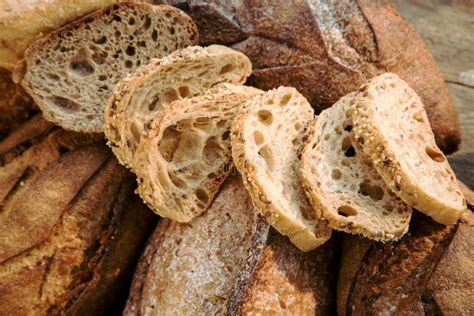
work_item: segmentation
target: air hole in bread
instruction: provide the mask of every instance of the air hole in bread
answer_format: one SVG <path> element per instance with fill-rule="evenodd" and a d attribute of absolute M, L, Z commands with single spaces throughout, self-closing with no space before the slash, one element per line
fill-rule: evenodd
<path fill-rule="evenodd" d="M 330 139 L 331 135 L 328 133 L 324 135 L 324 140 L 326 140 L 326 141 Z"/>
<path fill-rule="evenodd" d="M 154 111 L 158 105 L 160 101 L 160 97 L 158 93 L 148 106 L 148 110 L 150 111 Z"/>
<path fill-rule="evenodd" d="M 156 42 L 158 38 L 158 33 L 156 29 L 154 29 L 151 35 L 152 40 Z"/>
<path fill-rule="evenodd" d="M 365 181 L 359 184 L 359 192 L 365 196 L 369 196 L 372 200 L 377 201 L 381 200 L 384 196 L 384 192 L 381 187 L 377 185 L 372 185 L 369 181 Z"/>
<path fill-rule="evenodd" d="M 270 146 L 268 144 L 266 145 L 265 145 L 260 149 L 258 153 L 265 161 L 270 172 L 272 172 L 274 169 L 274 164 L 273 157 Z"/>
<path fill-rule="evenodd" d="M 92 65 L 90 64 L 88 60 L 82 59 L 84 60 L 75 60 L 70 62 L 69 68 L 70 72 L 78 76 L 88 76 L 94 73 L 94 69 Z"/>
<path fill-rule="evenodd" d="M 230 136 L 230 130 L 225 131 L 223 134 L 222 132 L 221 139 L 225 141 L 228 140 L 229 140 Z"/>
<path fill-rule="evenodd" d="M 104 64 L 108 56 L 108 53 L 104 51 L 95 51 L 91 56 L 92 60 L 98 65 Z"/>
<path fill-rule="evenodd" d="M 222 67 L 221 68 L 219 72 L 220 75 L 225 74 L 233 70 L 234 69 L 234 65 L 232 64 L 227 64 Z"/>
<path fill-rule="evenodd" d="M 292 144 L 295 146 L 299 147 L 301 145 L 302 141 L 303 140 L 299 137 L 295 137 L 292 141 Z"/>
<path fill-rule="evenodd" d="M 170 88 L 163 93 L 163 98 L 165 103 L 170 103 L 174 101 L 179 99 L 178 93 L 174 90 L 175 89 Z"/>
<path fill-rule="evenodd" d="M 441 162 L 445 161 L 445 156 L 439 151 L 431 147 L 426 147 L 425 150 L 426 154 L 433 160 L 437 162 Z"/>
<path fill-rule="evenodd" d="M 162 138 L 158 144 L 158 148 L 162 156 L 166 161 L 170 162 L 173 160 L 173 156 L 179 144 L 181 133 L 177 129 L 176 125 L 171 125 L 173 126 L 169 126 L 164 130 Z"/>
<path fill-rule="evenodd" d="M 170 34 L 173 35 L 175 34 L 175 28 L 174 27 L 170 27 L 169 30 Z"/>
<path fill-rule="evenodd" d="M 280 104 L 283 105 L 289 104 L 287 103 L 291 100 L 292 96 L 291 94 L 288 94 L 284 95 L 281 99 Z"/>
<path fill-rule="evenodd" d="M 173 172 L 169 172 L 168 174 L 171 181 L 176 187 L 181 189 L 185 189 L 187 186 L 186 182 L 180 178 Z"/>
<path fill-rule="evenodd" d="M 114 21 L 121 22 L 122 20 L 120 16 L 118 15 L 114 15 L 113 18 Z"/>
<path fill-rule="evenodd" d="M 346 217 L 353 216 L 357 215 L 358 214 L 356 210 L 352 207 L 348 205 L 343 205 L 339 207 L 338 207 L 337 211 L 339 215 Z"/>
<path fill-rule="evenodd" d="M 126 60 L 125 63 L 125 67 L 128 68 L 132 68 L 133 64 L 133 62 L 129 60 Z"/>
<path fill-rule="evenodd" d="M 47 77 L 52 80 L 57 81 L 61 80 L 60 79 L 60 77 L 56 74 L 50 73 L 46 73 L 46 77 Z"/>
<path fill-rule="evenodd" d="M 99 75 L 98 78 L 99 81 L 104 81 L 108 79 L 106 75 Z"/>
<path fill-rule="evenodd" d="M 205 159 L 209 162 L 213 162 L 217 159 L 221 158 L 224 156 L 223 151 L 223 149 L 220 144 L 219 139 L 215 136 L 209 137 L 206 141 L 203 151 L 203 155 Z"/>
<path fill-rule="evenodd" d="M 303 128 L 303 124 L 299 122 L 296 122 L 295 125 L 295 129 L 298 131 L 302 129 Z"/>
<path fill-rule="evenodd" d="M 211 119 L 208 117 L 199 117 L 195 119 L 195 120 L 192 124 L 192 126 L 198 129 L 204 130 L 205 131 L 209 130 L 213 127 Z"/>
<path fill-rule="evenodd" d="M 62 97 L 58 96 L 54 96 L 51 98 L 50 99 L 56 106 L 66 110 L 73 111 L 77 111 L 80 109 L 80 105 L 77 103 L 67 98 Z"/>
<path fill-rule="evenodd" d="M 383 206 L 386 211 L 391 212 L 393 211 L 393 206 L 389 204 L 386 204 Z"/>
<path fill-rule="evenodd" d="M 128 21 L 129 26 L 130 25 L 134 25 L 136 21 L 135 21 L 134 17 L 130 17 Z"/>
<path fill-rule="evenodd" d="M 331 173 L 331 177 L 335 180 L 337 180 L 341 179 L 342 175 L 341 171 L 338 169 L 333 169 Z"/>
<path fill-rule="evenodd" d="M 273 116 L 271 112 L 267 110 L 261 110 L 257 112 L 258 120 L 263 124 L 267 126 L 271 125 L 273 122 Z"/>
<path fill-rule="evenodd" d="M 224 120 L 219 120 L 216 125 L 217 128 L 222 128 L 226 125 L 226 121 Z"/>
<path fill-rule="evenodd" d="M 138 127 L 135 122 L 132 122 L 130 125 L 130 130 L 136 142 L 139 142 L 141 137 L 141 134 Z"/>
<path fill-rule="evenodd" d="M 350 125 L 345 126 L 344 130 L 348 132 L 351 132 L 352 130 L 352 125 L 348 124 Z"/>
<path fill-rule="evenodd" d="M 413 115 L 413 119 L 421 123 L 425 122 L 424 121 L 424 120 L 423 116 L 421 112 L 418 112 Z"/>
<path fill-rule="evenodd" d="M 350 164 L 350 160 L 346 159 L 343 159 L 341 162 L 341 164 L 348 167 L 349 165 L 350 167 L 351 162 Z"/>
<path fill-rule="evenodd" d="M 98 45 L 104 44 L 108 41 L 107 40 L 106 36 L 102 36 L 100 37 L 95 40 L 94 41 L 95 44 L 100 44 Z"/>
<path fill-rule="evenodd" d="M 264 135 L 259 131 L 255 131 L 254 134 L 254 139 L 255 143 L 259 146 L 263 144 L 265 141 Z"/>
<path fill-rule="evenodd" d="M 134 47 L 130 45 L 128 46 L 127 47 L 125 51 L 128 56 L 134 56 L 135 54 L 135 47 Z"/>
<path fill-rule="evenodd" d="M 209 201 L 209 195 L 204 189 L 200 188 L 198 188 L 195 193 L 196 194 L 196 198 L 200 201 L 205 204 Z"/>
<path fill-rule="evenodd" d="M 182 98 L 186 98 L 191 96 L 191 93 L 189 87 L 185 86 L 182 86 L 178 88 L 178 91 L 180 95 Z"/>
<path fill-rule="evenodd" d="M 145 30 L 148 30 L 150 28 L 151 24 L 151 18 L 149 16 L 145 16 L 142 28 Z"/>

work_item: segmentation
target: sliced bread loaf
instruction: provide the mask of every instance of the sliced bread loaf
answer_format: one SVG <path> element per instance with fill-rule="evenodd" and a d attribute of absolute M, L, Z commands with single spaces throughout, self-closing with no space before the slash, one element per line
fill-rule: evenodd
<path fill-rule="evenodd" d="M 432 130 L 422 103 L 418 96 L 408 85 L 395 74 L 387 73 L 370 80 L 367 84 L 362 86 L 353 106 L 353 125 L 357 141 L 361 144 L 363 149 L 371 158 L 377 171 L 392 190 L 408 204 L 431 217 L 436 221 L 445 225 L 455 223 L 466 208 L 466 202 L 459 188 L 453 172 L 446 158 L 436 144 Z"/>
<path fill-rule="evenodd" d="M 143 134 L 148 132 L 151 122 L 160 110 L 175 100 L 194 96 L 203 92 L 218 83 L 226 83 L 243 84 L 251 72 L 251 64 L 248 58 L 241 53 L 223 46 L 213 45 L 205 48 L 196 46 L 177 51 L 159 60 L 153 60 L 149 65 L 144 66 L 135 73 L 124 79 L 118 84 L 114 94 L 106 110 L 105 121 L 105 132 L 114 153 L 124 165 L 131 166 L 136 149 Z"/>
<path fill-rule="evenodd" d="M 299 157 L 302 147 L 306 128 L 313 118 L 313 110 L 305 98 L 295 88 L 280 87 L 255 98 L 247 103 L 241 110 L 232 124 L 232 155 L 238 169 L 242 174 L 245 185 L 251 196 L 255 206 L 271 225 L 284 235 L 288 236 L 293 243 L 301 250 L 308 251 L 319 246 L 329 239 L 331 231 L 326 225 L 316 219 L 316 215 L 306 199 L 299 177 L 300 162 Z"/>
<path fill-rule="evenodd" d="M 25 53 L 27 68 L 22 84 L 43 111 L 45 118 L 67 129 L 76 131 L 99 132 L 103 131 L 103 122 L 104 110 L 117 82 L 142 64 L 146 64 L 152 58 L 160 58 L 176 50 L 196 43 L 198 39 L 197 29 L 191 19 L 180 10 L 167 6 L 155 6 L 144 3 L 124 3 L 115 5 L 88 15 L 49 34 L 33 43 Z"/>
<path fill-rule="evenodd" d="M 363 152 L 353 138 L 351 104 L 356 93 L 352 93 L 342 98 L 331 107 L 323 111 L 317 118 L 309 133 L 301 158 L 301 176 L 304 189 L 313 207 L 323 218 L 327 220 L 331 228 L 354 234 L 361 234 L 371 239 L 386 241 L 399 239 L 408 230 L 408 226 L 411 215 L 411 209 L 392 192 L 377 173 L 369 156 Z"/>
<path fill-rule="evenodd" d="M 181 222 L 186 222 L 205 211 L 213 199 L 221 184 L 229 174 L 231 170 L 230 126 L 241 105 L 250 98 L 262 93 L 259 89 L 245 86 L 228 84 L 221 84 L 209 90 L 203 95 L 177 101 L 161 111 L 152 125 L 148 137 L 142 140 L 136 154 L 137 159 L 132 170 L 137 174 L 139 183 L 138 192 L 147 204 L 160 215 Z"/>

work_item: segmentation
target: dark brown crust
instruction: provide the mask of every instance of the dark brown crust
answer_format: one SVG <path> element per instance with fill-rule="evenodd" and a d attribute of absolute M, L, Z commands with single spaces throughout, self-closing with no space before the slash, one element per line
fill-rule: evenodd
<path fill-rule="evenodd" d="M 0 156 L 9 158 L 0 169 L 0 174 L 9 176 L 0 178 L 0 223 L 2 227 L 0 235 L 0 310 L 6 314 L 46 313 L 59 314 L 70 312 L 74 314 L 101 314 L 121 306 L 120 300 L 128 286 L 134 264 L 143 242 L 153 227 L 156 217 L 133 192 L 133 177 L 116 161 L 97 135 L 78 134 L 57 129 L 48 129 L 40 119 L 33 119 L 23 133 L 19 131 L 8 138 L 9 145 L 0 148 L 9 148 Z M 43 292 L 57 285 L 47 279 L 51 277 L 68 281 L 52 296 Z M 70 242 L 70 238 L 76 238 L 81 248 L 59 246 Z M 73 219 L 77 226 L 65 226 L 68 218 Z M 24 268 L 27 262 L 32 262 L 32 268 Z M 56 245 L 50 252 L 50 245 Z"/>
<path fill-rule="evenodd" d="M 254 72 L 248 83 L 265 90 L 283 85 L 294 86 L 310 101 L 317 113 L 332 104 L 344 95 L 355 90 L 367 80 L 383 72 L 390 71 L 396 73 L 407 82 L 420 96 L 425 105 L 439 147 L 447 154 L 457 150 L 461 138 L 457 114 L 441 73 L 418 33 L 405 21 L 387 0 L 358 0 L 353 12 L 362 14 L 369 27 L 352 16 L 342 21 L 356 26 L 346 34 L 346 40 L 369 66 L 360 68 L 342 65 L 328 49 L 315 18 L 306 1 L 273 1 L 270 10 L 268 2 L 243 0 L 233 6 L 225 2 L 198 3 L 184 0 L 170 0 L 164 2 L 174 5 L 184 10 L 195 20 L 201 35 L 201 44 L 221 43 L 241 51 L 251 58 L 254 68 Z M 358 30 L 370 30 L 364 32 Z"/>

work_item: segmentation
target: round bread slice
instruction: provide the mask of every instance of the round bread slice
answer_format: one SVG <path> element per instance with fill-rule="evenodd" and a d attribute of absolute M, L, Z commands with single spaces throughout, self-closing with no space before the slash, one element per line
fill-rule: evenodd
<path fill-rule="evenodd" d="M 131 72 L 135 71 L 139 66 L 147 63 L 153 58 L 160 58 L 167 55 L 171 52 L 198 43 L 197 29 L 191 18 L 179 10 L 170 6 L 155 6 L 144 3 L 120 3 L 90 14 L 46 35 L 32 44 L 25 53 L 26 71 L 22 84 L 42 110 L 45 118 L 69 130 L 84 132 L 102 132 L 104 123 L 104 110 L 117 82 Z"/>
<path fill-rule="evenodd" d="M 408 204 L 431 217 L 437 222 L 447 225 L 455 223 L 466 208 L 466 202 L 459 188 L 454 174 L 446 158 L 436 144 L 432 130 L 422 103 L 418 96 L 408 85 L 395 74 L 387 73 L 374 78 L 360 88 L 360 92 L 353 103 L 353 126 L 356 138 L 365 152 L 370 156 L 374 163 L 374 167 L 391 189 Z"/>
<path fill-rule="evenodd" d="M 399 240 L 407 232 L 412 210 L 391 191 L 376 171 L 371 160 L 355 142 L 353 137 L 351 109 L 351 102 L 356 94 L 352 93 L 342 98 L 331 107 L 323 111 L 316 119 L 308 134 L 308 139 L 304 147 L 301 159 L 301 177 L 304 189 L 313 207 L 321 217 L 327 220 L 331 228 L 353 234 L 361 234 L 365 237 L 379 241 Z"/>
<path fill-rule="evenodd" d="M 205 211 L 212 201 L 220 186 L 232 170 L 230 142 L 230 129 L 231 123 L 243 103 L 263 92 L 251 87 L 229 84 L 221 84 L 210 89 L 203 95 L 176 101 L 161 111 L 152 124 L 148 137 L 142 139 L 136 154 L 137 162 L 132 169 L 137 174 L 139 185 L 137 191 L 145 202 L 158 214 L 179 222 L 187 222 Z"/>
<path fill-rule="evenodd" d="M 309 251 L 321 245 L 330 238 L 331 230 L 323 223 L 318 220 L 314 211 L 305 197 L 299 176 L 300 163 L 299 156 L 302 149 L 305 130 L 313 118 L 313 110 L 307 100 L 294 88 L 282 87 L 270 91 L 249 101 L 241 110 L 232 124 L 232 155 L 235 163 L 242 176 L 247 189 L 257 210 L 266 218 L 267 222 L 284 235 L 288 236 L 291 242 L 303 251 Z"/>
<path fill-rule="evenodd" d="M 243 84 L 252 71 L 251 62 L 244 54 L 221 45 L 212 45 L 205 48 L 196 46 L 177 51 L 159 60 L 154 60 L 148 65 L 143 67 L 137 72 L 122 80 L 117 86 L 114 94 L 106 110 L 105 123 L 105 133 L 109 140 L 109 144 L 121 163 L 130 167 L 134 159 L 134 155 L 142 136 L 148 132 L 152 121 L 159 111 L 174 101 L 200 94 L 218 83 L 224 83 Z"/>

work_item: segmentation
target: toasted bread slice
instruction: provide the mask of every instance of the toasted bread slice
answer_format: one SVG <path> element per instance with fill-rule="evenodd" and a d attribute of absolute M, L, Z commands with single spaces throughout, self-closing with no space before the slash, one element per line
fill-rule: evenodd
<path fill-rule="evenodd" d="M 420 98 L 408 85 L 395 74 L 387 73 L 374 78 L 362 86 L 353 106 L 353 126 L 356 138 L 366 153 L 370 156 L 374 163 L 374 167 L 391 189 L 408 204 L 431 217 L 438 222 L 446 225 L 455 223 L 466 208 L 466 202 L 460 190 L 453 172 L 445 156 L 437 146 L 427 116 Z"/>
<path fill-rule="evenodd" d="M 300 164 L 299 157 L 302 147 L 306 128 L 313 118 L 313 110 L 305 98 L 294 88 L 281 87 L 265 93 L 248 102 L 244 108 L 239 112 L 232 125 L 232 155 L 238 169 L 242 174 L 245 185 L 251 196 L 255 206 L 271 225 L 284 235 L 288 236 L 295 245 L 303 251 L 309 251 L 319 246 L 329 239 L 331 231 L 326 225 L 316 219 L 316 214 L 307 201 L 300 182 L 299 173 Z"/>
<path fill-rule="evenodd" d="M 137 160 L 132 170 L 137 174 L 139 183 L 138 192 L 147 204 L 160 215 L 181 222 L 186 222 L 206 210 L 220 186 L 231 171 L 230 126 L 241 105 L 249 99 L 261 93 L 262 91 L 251 87 L 228 84 L 221 84 L 207 91 L 204 95 L 177 101 L 161 111 L 152 125 L 148 137 L 142 140 L 136 154 Z"/>
<path fill-rule="evenodd" d="M 361 234 L 368 238 L 380 241 L 398 240 L 407 232 L 412 210 L 392 192 L 377 173 L 369 156 L 368 157 L 353 139 L 351 104 L 356 93 L 352 93 L 342 98 L 331 107 L 323 111 L 317 118 L 310 130 L 301 158 L 301 177 L 304 189 L 313 207 L 328 223 L 331 228 L 354 234 Z"/>
<path fill-rule="evenodd" d="M 104 110 L 117 82 L 142 64 L 148 63 L 150 59 L 163 57 L 175 50 L 198 43 L 197 29 L 191 18 L 179 10 L 168 6 L 155 6 L 144 3 L 123 3 L 113 5 L 105 9 L 90 14 L 49 34 L 33 43 L 25 53 L 27 68 L 22 84 L 43 111 L 45 118 L 67 129 L 82 132 L 103 132 Z"/>
<path fill-rule="evenodd" d="M 154 60 L 147 66 L 142 67 L 137 73 L 131 75 L 120 82 L 106 110 L 105 124 L 105 132 L 113 151 L 122 163 L 130 167 L 142 135 L 148 132 L 151 122 L 160 110 L 176 100 L 194 96 L 202 93 L 218 83 L 226 83 L 243 84 L 251 72 L 251 64 L 248 58 L 241 53 L 226 47 L 217 45 L 213 45 L 205 48 L 197 46 L 185 48 L 159 60 Z"/>

